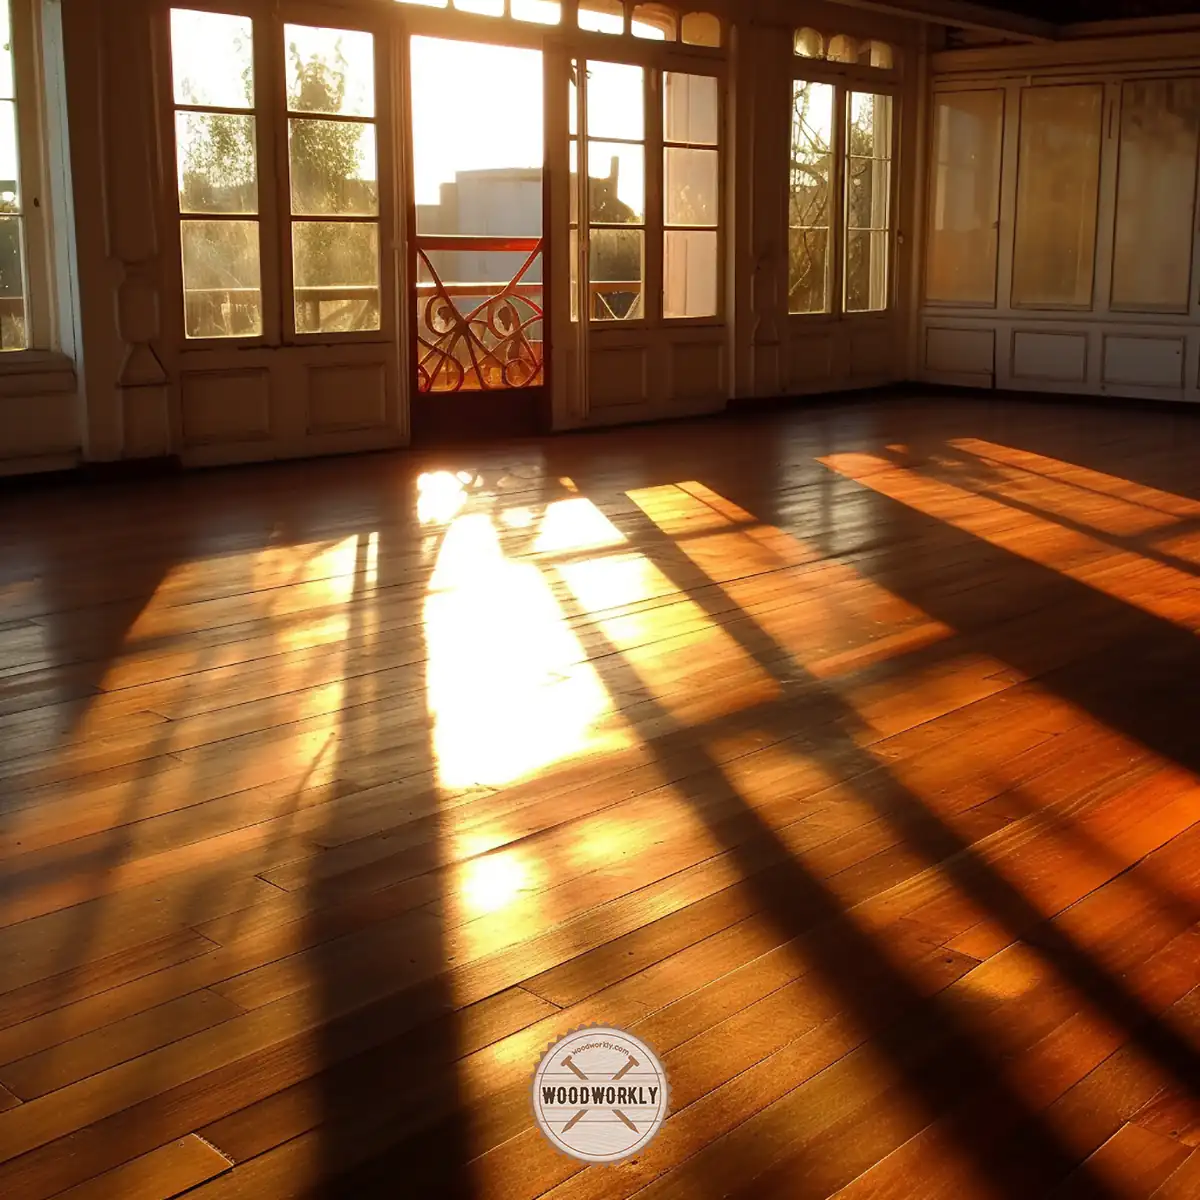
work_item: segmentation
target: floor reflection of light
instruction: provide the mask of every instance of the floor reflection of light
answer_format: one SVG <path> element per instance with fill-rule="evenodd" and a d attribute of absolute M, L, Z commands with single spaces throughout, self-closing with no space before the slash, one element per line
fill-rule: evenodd
<path fill-rule="evenodd" d="M 626 541 L 625 537 L 601 511 L 588 499 L 580 497 L 551 503 L 547 508 L 534 544 L 534 551 L 541 553 L 556 553 L 618 545 Z"/>
<path fill-rule="evenodd" d="M 566 582 L 583 608 L 590 613 L 597 613 L 678 592 L 676 585 L 640 552 L 606 556 L 559 565 L 556 571 Z"/>
<path fill-rule="evenodd" d="M 533 525 L 536 519 L 534 514 L 529 508 L 516 508 L 503 510 L 500 515 L 501 523 L 507 527 L 520 529 L 527 528 Z"/>
<path fill-rule="evenodd" d="M 596 619 L 596 626 L 613 649 L 622 652 L 624 665 L 635 675 L 646 692 L 667 710 L 692 720 L 709 719 L 778 697 L 780 690 L 776 682 L 696 602 L 681 595 L 680 585 L 643 553 L 632 550 L 628 553 L 604 554 L 554 565 L 554 572 L 566 583 L 579 607 Z M 583 498 L 564 502 L 563 538 L 553 529 L 547 541 L 552 545 L 561 540 L 573 547 L 587 537 L 602 545 L 613 537 L 626 540 L 590 500 Z M 703 675 L 726 671 L 737 686 L 732 690 L 696 688 Z M 669 604 L 628 614 L 614 611 L 646 602 L 676 596 Z"/>
<path fill-rule="evenodd" d="M 953 637 L 952 629 L 868 579 L 847 563 L 820 559 L 812 549 L 784 529 L 757 521 L 754 515 L 703 484 L 692 481 L 629 493 L 660 530 L 674 538 L 676 547 L 715 584 L 741 614 L 754 619 L 753 634 L 766 635 L 764 650 L 772 654 L 786 653 L 814 678 L 831 679 Z M 689 532 L 704 529 L 702 537 Z M 874 635 L 863 638 L 863 629 Z"/>
<path fill-rule="evenodd" d="M 643 831 L 626 819 L 613 819 L 598 818 L 589 821 L 582 836 L 572 840 L 569 852 L 574 863 L 588 870 L 599 868 L 615 868 L 623 858 L 644 848 L 645 840 Z"/>
<path fill-rule="evenodd" d="M 421 524 L 444 524 L 453 519 L 466 502 L 467 496 L 465 485 L 471 481 L 470 473 L 461 472 L 457 475 L 444 471 L 423 473 L 418 478 L 417 516 Z"/>
<path fill-rule="evenodd" d="M 501 910 L 515 901 L 522 892 L 528 890 L 531 882 L 528 869 L 518 851 L 507 851 L 472 860 L 464 865 L 458 889 L 461 906 L 461 915 L 467 918 Z"/>
<path fill-rule="evenodd" d="M 364 578 L 364 584 L 368 587 L 376 586 L 378 579 L 378 565 L 379 535 L 376 531 L 369 534 L 367 545 Z"/>
<path fill-rule="evenodd" d="M 610 707 L 608 694 L 567 623 L 543 572 L 536 564 L 505 559 L 495 525 L 486 513 L 457 517 L 446 533 L 425 604 L 428 707 L 434 721 L 434 745 L 441 782 L 450 787 L 504 784 L 579 752 L 623 743 L 617 731 L 598 727 Z"/>

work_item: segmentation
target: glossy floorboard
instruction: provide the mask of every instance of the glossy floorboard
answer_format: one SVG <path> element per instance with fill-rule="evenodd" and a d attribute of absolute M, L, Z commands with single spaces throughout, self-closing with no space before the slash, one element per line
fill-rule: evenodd
<path fill-rule="evenodd" d="M 370 457 L 214 472 L 155 482 L 24 492 L 0 502 L 0 1193 L 6 1200 L 337 1197 L 656 1198 L 1195 1198 L 1200 1191 L 1200 425 L 1195 414 L 886 396 L 764 416 L 575 436 L 480 451 Z M 659 1052 L 671 1078 L 671 1117 L 640 1157 L 612 1169 L 557 1154 L 533 1127 L 527 1091 L 537 1057 L 554 1035 L 594 1021 L 629 1026 Z"/>

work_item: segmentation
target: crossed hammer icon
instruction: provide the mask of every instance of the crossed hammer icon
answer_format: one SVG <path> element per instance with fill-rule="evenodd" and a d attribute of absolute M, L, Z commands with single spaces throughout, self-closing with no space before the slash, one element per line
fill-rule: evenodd
<path fill-rule="evenodd" d="M 626 1051 L 627 1062 L 612 1078 L 613 1083 L 620 1080 L 634 1067 L 640 1065 L 638 1060 Z M 572 1057 L 569 1053 L 562 1061 L 562 1065 L 566 1067 L 584 1082 L 590 1082 L 589 1078 L 574 1062 Z M 612 1111 L 631 1131 L 638 1132 L 637 1126 L 628 1117 L 624 1112 L 614 1107 Z M 563 1132 L 570 1130 L 590 1109 L 585 1107 L 579 1110 L 566 1124 L 563 1128 Z"/>

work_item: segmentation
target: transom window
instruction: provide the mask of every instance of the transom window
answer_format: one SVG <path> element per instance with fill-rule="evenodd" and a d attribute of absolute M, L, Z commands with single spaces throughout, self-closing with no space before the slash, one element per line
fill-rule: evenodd
<path fill-rule="evenodd" d="M 721 19 L 712 13 L 698 11 L 680 11 L 671 6 L 658 3 L 636 3 L 623 0 L 579 0 L 576 18 L 577 28 L 589 32 L 616 35 L 624 35 L 701 47 L 718 48 L 723 44 Z M 398 3 L 455 10 L 476 15 L 502 17 L 548 25 L 559 25 L 562 21 L 562 5 L 556 0 L 397 0 Z"/>
<path fill-rule="evenodd" d="M 855 38 L 844 34 L 827 36 L 812 27 L 805 27 L 796 31 L 794 37 L 794 55 L 803 58 L 821 60 L 883 70 L 892 70 L 895 65 L 895 56 L 891 44 L 878 39 Z"/>

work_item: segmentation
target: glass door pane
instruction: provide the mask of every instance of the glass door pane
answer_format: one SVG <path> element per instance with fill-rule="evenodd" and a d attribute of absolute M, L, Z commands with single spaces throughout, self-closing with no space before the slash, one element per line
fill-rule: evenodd
<path fill-rule="evenodd" d="M 585 231 L 588 267 L 586 310 L 592 322 L 610 322 L 644 318 L 646 235 L 646 157 L 645 70 L 640 66 L 611 62 L 589 61 L 575 64 L 575 72 L 585 71 L 582 150 L 576 117 L 571 127 L 572 196 L 579 195 L 578 169 L 581 156 L 586 158 L 587 183 L 585 212 L 572 211 L 572 239 L 577 238 L 581 220 Z M 577 91 L 572 88 L 573 114 Z"/>

